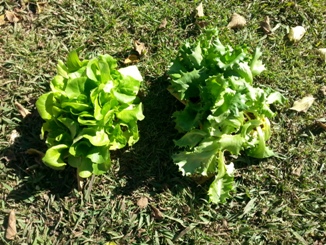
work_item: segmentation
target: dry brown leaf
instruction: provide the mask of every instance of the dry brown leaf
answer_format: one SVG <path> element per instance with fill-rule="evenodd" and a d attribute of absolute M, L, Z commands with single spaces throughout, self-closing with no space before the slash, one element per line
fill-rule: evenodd
<path fill-rule="evenodd" d="M 268 35 L 272 33 L 272 29 L 270 25 L 270 20 L 268 16 L 266 16 L 264 20 L 264 21 L 261 22 L 261 27 L 264 32 L 264 33 Z"/>
<path fill-rule="evenodd" d="M 317 51 L 321 56 L 324 60 L 326 63 L 326 48 L 319 48 Z"/>
<path fill-rule="evenodd" d="M 307 112 L 307 111 L 312 105 L 315 99 L 312 95 L 308 95 L 300 100 L 294 102 L 294 105 L 289 109 L 299 112 Z"/>
<path fill-rule="evenodd" d="M 143 196 L 143 197 L 140 198 L 137 202 L 137 206 L 141 209 L 143 209 L 147 207 L 148 205 L 148 198 Z"/>
<path fill-rule="evenodd" d="M 16 139 L 16 138 L 20 137 L 20 135 L 18 131 L 14 129 L 9 136 L 9 137 L 8 141 L 10 145 L 14 144 Z"/>
<path fill-rule="evenodd" d="M 300 165 L 300 166 L 292 171 L 292 174 L 299 177 L 301 174 L 302 168 L 303 170 L 303 165 Z"/>
<path fill-rule="evenodd" d="M 0 26 L 5 24 L 7 22 L 3 19 L 5 19 L 5 15 L 0 15 Z"/>
<path fill-rule="evenodd" d="M 147 51 L 146 50 L 145 44 L 136 40 L 135 42 L 134 40 L 134 48 L 137 52 L 139 55 L 140 56 L 144 55 L 144 53 L 145 55 Z"/>
<path fill-rule="evenodd" d="M 235 12 L 232 16 L 231 20 L 227 26 L 227 27 L 231 29 L 242 28 L 246 25 L 246 19 L 242 16 L 236 13 Z"/>
<path fill-rule="evenodd" d="M 20 103 L 16 102 L 14 103 L 16 107 L 24 119 L 27 115 L 31 114 L 30 111 L 23 107 Z"/>
<path fill-rule="evenodd" d="M 153 209 L 152 210 L 154 215 L 154 219 L 160 220 L 163 219 L 164 215 L 163 214 L 159 209 L 152 205 L 149 206 Z"/>
<path fill-rule="evenodd" d="M 16 220 L 15 211 L 13 210 L 11 210 L 9 214 L 8 221 L 8 225 L 6 229 L 6 233 L 5 238 L 9 240 L 14 240 L 15 237 L 17 233 L 16 226 Z"/>
<path fill-rule="evenodd" d="M 32 155 L 36 155 L 41 158 L 43 158 L 45 154 L 42 152 L 33 148 L 30 148 L 24 152 L 27 154 Z"/>
<path fill-rule="evenodd" d="M 163 29 L 166 28 L 167 23 L 167 19 L 165 17 L 160 24 L 159 29 Z"/>
<path fill-rule="evenodd" d="M 197 17 L 203 17 L 204 16 L 203 5 L 201 2 L 197 7 L 196 9 L 197 13 Z"/>
<path fill-rule="evenodd" d="M 223 228 L 227 229 L 228 227 L 228 223 L 226 219 L 224 219 L 223 218 L 222 223 Z"/>
<path fill-rule="evenodd" d="M 316 121 L 317 126 L 322 129 L 325 130 L 326 130 L 326 124 L 320 121 Z"/>
<path fill-rule="evenodd" d="M 139 55 L 131 54 L 125 59 L 124 64 L 131 64 L 139 62 L 139 57 L 137 56 Z"/>
<path fill-rule="evenodd" d="M 326 86 L 323 86 L 320 88 L 320 92 L 325 96 L 326 96 Z"/>
<path fill-rule="evenodd" d="M 5 14 L 5 15 L 8 21 L 12 23 L 16 23 L 20 20 L 19 19 L 15 12 L 11 11 L 7 11 L 6 9 Z"/>

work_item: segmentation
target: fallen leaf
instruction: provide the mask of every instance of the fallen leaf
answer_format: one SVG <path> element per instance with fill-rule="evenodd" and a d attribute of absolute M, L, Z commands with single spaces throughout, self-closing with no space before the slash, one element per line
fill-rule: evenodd
<path fill-rule="evenodd" d="M 148 205 L 148 198 L 143 196 L 143 197 L 140 198 L 137 202 L 137 206 L 141 209 L 143 209 L 147 207 Z"/>
<path fill-rule="evenodd" d="M 302 38 L 304 35 L 306 31 L 304 27 L 300 26 L 296 26 L 296 27 L 291 28 L 289 32 L 288 37 L 290 41 L 297 42 L 302 39 Z"/>
<path fill-rule="evenodd" d="M 137 52 L 139 55 L 140 56 L 144 55 L 144 53 L 145 55 L 147 51 L 144 43 L 138 41 L 134 41 L 134 48 Z"/>
<path fill-rule="evenodd" d="M 320 121 L 316 121 L 317 126 L 323 129 L 324 130 L 326 130 L 326 124 Z"/>
<path fill-rule="evenodd" d="M 299 112 L 307 112 L 307 111 L 312 105 L 315 99 L 312 95 L 308 95 L 300 100 L 294 102 L 293 106 L 289 109 Z"/>
<path fill-rule="evenodd" d="M 14 240 L 15 237 L 17 233 L 16 226 L 16 222 L 15 211 L 13 210 L 11 210 L 9 214 L 8 221 L 8 226 L 7 226 L 5 238 L 9 240 Z"/>
<path fill-rule="evenodd" d="M 103 245 L 116 245 L 118 244 L 112 241 L 109 242 L 107 242 Z"/>
<path fill-rule="evenodd" d="M 167 23 L 167 19 L 165 17 L 160 24 L 159 29 L 163 29 L 166 28 Z"/>
<path fill-rule="evenodd" d="M 268 207 L 264 207 L 263 209 L 262 207 L 262 214 L 265 215 L 269 209 Z"/>
<path fill-rule="evenodd" d="M 204 16 L 203 5 L 201 2 L 197 7 L 196 9 L 197 13 L 197 17 L 203 17 Z"/>
<path fill-rule="evenodd" d="M 11 135 L 10 133 L 9 139 L 8 141 L 10 145 L 14 144 L 16 139 L 16 138 L 20 137 L 20 135 L 18 131 L 14 129 L 13 131 L 12 129 Z"/>
<path fill-rule="evenodd" d="M 5 16 L 4 15 L 0 15 L 0 26 L 5 24 L 7 22 L 3 19 L 5 19 Z"/>
<path fill-rule="evenodd" d="M 33 148 L 30 148 L 24 152 L 27 154 L 32 155 L 36 155 L 41 158 L 43 158 L 45 154 L 42 152 Z"/>
<path fill-rule="evenodd" d="M 20 20 L 19 19 L 15 12 L 11 11 L 5 11 L 5 15 L 8 21 L 12 23 L 16 23 Z"/>
<path fill-rule="evenodd" d="M 16 102 L 14 103 L 16 107 L 24 119 L 27 115 L 31 114 L 30 111 L 23 107 L 20 103 Z"/>
<path fill-rule="evenodd" d="M 326 63 L 326 48 L 319 48 L 317 51 L 322 57 Z"/>
<path fill-rule="evenodd" d="M 270 20 L 268 16 L 266 16 L 264 20 L 264 21 L 261 22 L 261 27 L 264 32 L 264 33 L 268 35 L 272 33 L 272 29 L 270 25 Z"/>
<path fill-rule="evenodd" d="M 323 86 L 320 88 L 320 92 L 325 96 L 326 96 L 326 86 Z"/>
<path fill-rule="evenodd" d="M 300 166 L 292 171 L 292 174 L 299 177 L 301 174 L 302 168 L 303 170 L 303 165 L 300 165 Z"/>
<path fill-rule="evenodd" d="M 231 18 L 231 20 L 227 26 L 228 28 L 232 29 L 241 28 L 245 26 L 246 24 L 246 19 L 242 16 L 236 13 L 234 13 Z"/>
<path fill-rule="evenodd" d="M 228 227 L 228 223 L 226 219 L 223 219 L 222 222 L 222 226 L 227 229 Z"/>
<path fill-rule="evenodd" d="M 164 216 L 163 214 L 159 209 L 152 205 L 150 205 L 150 206 L 152 210 L 154 215 L 154 219 L 161 220 Z"/>
<path fill-rule="evenodd" d="M 138 55 L 132 54 L 131 54 L 125 59 L 124 64 L 130 64 L 139 62 L 139 58 Z"/>

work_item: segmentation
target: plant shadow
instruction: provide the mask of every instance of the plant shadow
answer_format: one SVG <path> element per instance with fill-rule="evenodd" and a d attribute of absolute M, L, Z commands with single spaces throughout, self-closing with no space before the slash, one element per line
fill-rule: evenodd
<path fill-rule="evenodd" d="M 167 75 L 156 78 L 148 77 L 145 78 L 147 88 L 145 94 L 141 91 L 140 95 L 144 108 L 145 120 L 138 122 L 140 136 L 140 140 L 131 148 L 127 150 L 121 150 L 113 153 L 113 158 L 119 159 L 119 166 L 118 177 L 127 179 L 126 185 L 115 188 L 115 194 L 131 195 L 136 189 L 147 188 L 147 191 L 157 193 L 177 186 L 181 186 L 183 181 L 176 165 L 173 164 L 171 156 L 174 150 L 174 143 L 173 141 L 178 133 L 174 128 L 174 124 L 172 116 L 173 112 L 177 110 L 178 104 L 174 98 L 167 90 Z"/>
<path fill-rule="evenodd" d="M 76 184 L 75 178 L 70 177 L 75 174 L 72 168 L 68 168 L 63 171 L 55 171 L 47 167 L 42 163 L 40 153 L 45 152 L 47 148 L 44 142 L 40 138 L 40 134 L 43 121 L 35 109 L 23 119 L 15 129 L 17 133 L 12 144 L 1 152 L 0 157 L 4 163 L 8 173 L 13 171 L 18 180 L 18 185 L 11 191 L 6 199 L 23 200 L 28 199 L 35 195 L 42 190 L 46 190 L 56 196 L 62 197 L 68 195 Z"/>

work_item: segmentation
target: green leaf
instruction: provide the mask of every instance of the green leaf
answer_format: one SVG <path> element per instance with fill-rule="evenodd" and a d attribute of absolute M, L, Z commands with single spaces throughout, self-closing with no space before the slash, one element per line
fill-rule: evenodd
<path fill-rule="evenodd" d="M 214 166 L 217 159 L 217 155 L 216 154 L 220 151 L 219 146 L 217 142 L 211 141 L 202 142 L 199 146 L 195 147 L 193 151 L 189 152 L 186 151 L 173 155 L 173 159 L 175 164 L 179 166 L 179 170 L 181 171 L 183 175 L 187 176 L 195 174 L 200 174 L 206 176 L 211 173 L 214 173 L 216 170 Z"/>
<path fill-rule="evenodd" d="M 93 115 L 83 112 L 83 114 L 80 114 L 77 119 L 79 124 L 89 126 L 94 126 L 98 124 Z"/>
<path fill-rule="evenodd" d="M 187 133 L 181 138 L 179 140 L 175 141 L 175 145 L 181 147 L 187 147 L 187 146 L 191 148 L 195 147 L 200 141 L 202 141 L 205 136 L 207 136 L 207 133 L 201 130 L 196 130 L 196 129 Z"/>
<path fill-rule="evenodd" d="M 111 166 L 110 151 L 122 148 L 127 144 L 132 145 L 139 140 L 137 121 L 144 119 L 142 105 L 136 96 L 141 82 L 131 76 L 120 73 L 117 69 L 117 61 L 109 55 L 101 55 L 95 59 L 81 61 L 78 56 L 78 49 L 69 53 L 66 64 L 58 60 L 57 71 L 58 75 L 53 78 L 50 84 L 51 92 L 45 94 L 40 97 L 36 104 L 39 113 L 45 121 L 41 130 L 42 137 L 46 136 L 46 143 L 49 148 L 45 158 L 45 163 L 54 168 L 61 169 L 66 165 L 65 160 L 73 167 L 77 168 L 79 176 L 86 178 L 93 174 L 104 174 Z M 137 77 L 141 77 L 137 68 L 133 67 L 133 71 L 137 70 Z"/>
<path fill-rule="evenodd" d="M 61 117 L 58 118 L 59 123 L 60 122 L 68 128 L 71 134 L 71 138 L 74 138 L 76 135 L 79 128 L 78 123 L 75 121 L 69 118 L 65 118 L 61 116 Z"/>
<path fill-rule="evenodd" d="M 63 144 L 59 144 L 52 147 L 47 150 L 44 157 L 43 156 L 42 160 L 47 166 L 57 170 L 61 170 L 65 168 L 66 164 L 63 159 L 67 153 L 68 151 L 68 146 Z"/>
<path fill-rule="evenodd" d="M 251 62 L 250 67 L 250 68 L 252 72 L 253 76 L 259 75 L 261 72 L 265 70 L 265 66 L 263 65 L 261 60 L 258 59 L 261 57 L 262 53 L 260 50 L 260 48 L 257 48 L 255 51 L 254 56 Z"/>
<path fill-rule="evenodd" d="M 125 104 L 129 104 L 133 102 L 136 98 L 136 96 L 134 95 L 128 95 L 114 91 L 113 93 L 116 99 L 120 102 Z"/>
<path fill-rule="evenodd" d="M 116 125 L 112 131 L 111 130 L 109 134 L 110 142 L 110 150 L 114 150 L 123 148 L 128 142 L 127 138 L 132 137 L 132 133 L 129 137 L 126 137 L 126 136 L 122 130 L 120 124 Z"/>
<path fill-rule="evenodd" d="M 86 77 L 79 77 L 81 78 L 77 78 L 69 80 L 68 81 L 65 90 L 67 96 L 71 99 L 76 98 L 84 92 L 85 88 L 85 83 L 87 79 Z"/>
<path fill-rule="evenodd" d="M 80 163 L 77 169 L 78 175 L 82 178 L 87 178 L 91 176 L 93 172 L 93 166 L 91 160 L 86 158 L 80 158 Z"/>
<path fill-rule="evenodd" d="M 234 188 L 234 181 L 233 177 L 226 174 L 221 178 L 217 178 L 217 176 L 215 179 L 211 184 L 208 191 L 209 201 L 215 204 L 224 203 L 226 202 L 226 199 L 230 198 L 230 193 Z"/>
<path fill-rule="evenodd" d="M 178 140 L 174 141 L 176 146 L 184 148 L 172 158 L 183 175 L 207 176 L 216 175 L 215 179 L 210 186 L 208 193 L 211 202 L 217 203 L 225 201 L 233 187 L 233 177 L 231 165 L 225 165 L 224 151 L 238 156 L 242 151 L 251 156 L 259 158 L 269 157 L 274 154 L 266 145 L 266 141 L 270 138 L 271 134 L 269 119 L 276 115 L 270 108 L 271 104 L 284 102 L 283 95 L 268 88 L 253 87 L 253 78 L 265 69 L 260 58 L 262 54 L 258 48 L 253 55 L 248 52 L 248 48 L 244 45 L 233 47 L 222 44 L 218 38 L 216 29 L 210 29 L 203 32 L 194 43 L 186 42 L 180 49 L 168 72 L 171 84 L 168 89 L 170 93 L 185 105 L 184 109 L 178 111 L 173 114 L 178 131 L 185 134 Z"/>
<path fill-rule="evenodd" d="M 87 77 L 92 80 L 95 81 L 100 81 L 100 73 L 98 65 L 98 60 L 95 58 L 88 62 L 90 63 L 87 64 L 86 73 Z"/>
<path fill-rule="evenodd" d="M 144 119 L 144 117 L 142 107 L 142 103 L 141 103 L 137 105 L 132 104 L 128 106 L 129 107 L 123 109 L 115 115 L 119 118 L 119 119 L 126 123 L 128 123 L 132 121 L 140 120 L 140 121 Z"/>
<path fill-rule="evenodd" d="M 52 92 L 50 92 L 45 94 L 44 94 L 39 97 L 36 103 L 36 105 L 38 112 L 42 118 L 42 119 L 47 120 L 53 119 L 52 118 L 52 112 L 53 100 L 53 96 Z"/>
<path fill-rule="evenodd" d="M 103 146 L 105 147 L 93 147 L 87 154 L 87 156 L 85 153 L 86 158 L 89 158 L 92 162 L 93 163 L 99 164 L 107 162 L 110 157 L 110 155 L 109 150 L 107 146 Z"/>
<path fill-rule="evenodd" d="M 75 139 L 74 142 L 76 142 L 83 138 L 84 138 L 88 139 L 93 146 L 102 146 L 109 145 L 110 141 L 108 135 L 106 134 L 104 129 L 96 128 L 84 128 Z"/>
<path fill-rule="evenodd" d="M 58 75 L 63 77 L 64 78 L 68 78 L 68 70 L 67 66 L 62 62 L 64 61 L 59 60 L 57 66 L 57 73 Z"/>
<path fill-rule="evenodd" d="M 78 54 L 76 50 L 71 51 L 68 55 L 67 62 L 67 67 L 69 72 L 73 72 L 77 70 L 82 66 L 82 62 L 80 60 L 78 56 Z"/>
<path fill-rule="evenodd" d="M 218 141 L 220 145 L 220 149 L 222 150 L 226 150 L 235 155 L 239 155 L 240 151 L 242 150 L 242 146 L 245 142 L 245 139 L 239 134 L 235 135 L 231 135 L 223 134 L 219 140 Z"/>
<path fill-rule="evenodd" d="M 110 59 L 106 59 L 102 56 L 100 56 L 98 62 L 98 66 L 100 74 L 102 84 L 103 83 L 105 83 L 111 80 L 112 80 L 111 73 L 110 65 L 106 62 L 109 61 L 110 61 Z"/>
<path fill-rule="evenodd" d="M 265 136 L 263 131 L 259 125 L 256 129 L 258 141 L 256 146 L 247 151 L 247 155 L 250 156 L 257 158 L 265 158 L 270 157 L 275 155 L 275 154 L 272 150 L 267 147 L 266 146 L 265 140 Z"/>
<path fill-rule="evenodd" d="M 63 92 L 65 90 L 67 82 L 67 79 L 62 76 L 58 75 L 57 75 L 51 80 L 50 84 L 51 90 L 55 92 Z"/>
<path fill-rule="evenodd" d="M 75 139 L 74 143 L 70 146 L 69 150 L 69 154 L 75 157 L 82 157 L 86 156 L 92 147 L 91 143 L 89 141 L 85 140 L 77 140 Z"/>

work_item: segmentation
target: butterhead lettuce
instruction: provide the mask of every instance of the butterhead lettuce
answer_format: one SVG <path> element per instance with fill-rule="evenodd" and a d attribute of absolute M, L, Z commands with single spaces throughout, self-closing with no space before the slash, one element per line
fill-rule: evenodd
<path fill-rule="evenodd" d="M 101 55 L 95 59 L 81 61 L 78 56 L 77 51 L 71 51 L 66 63 L 59 61 L 57 67 L 57 74 L 50 83 L 51 91 L 39 97 L 35 105 L 40 115 L 45 121 L 42 127 L 42 137 L 46 137 L 47 150 L 42 160 L 48 166 L 54 169 L 63 169 L 67 164 L 76 168 L 80 177 L 86 178 L 93 174 L 97 175 L 105 173 L 111 167 L 110 150 L 116 150 L 135 143 L 139 140 L 137 121 L 144 120 L 142 104 L 137 96 L 142 79 L 137 67 L 123 68 L 120 72 L 117 68 L 117 61 L 109 55 Z"/>

